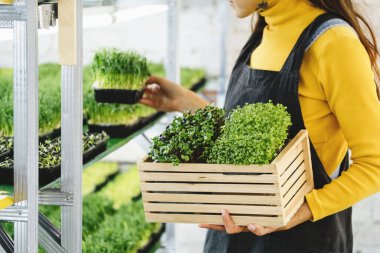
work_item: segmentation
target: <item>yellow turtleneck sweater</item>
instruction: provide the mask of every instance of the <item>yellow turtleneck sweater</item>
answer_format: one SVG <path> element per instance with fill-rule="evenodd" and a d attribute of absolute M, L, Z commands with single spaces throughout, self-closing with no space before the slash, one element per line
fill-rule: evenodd
<path fill-rule="evenodd" d="M 315 221 L 350 207 L 359 201 L 375 193 L 380 191 L 380 104 L 376 95 L 376 88 L 368 54 L 355 33 L 350 27 L 338 26 L 332 28 L 319 37 L 305 54 L 300 73 L 299 94 L 301 108 L 306 128 L 326 171 L 330 175 L 336 170 L 343 158 L 347 149 L 351 150 L 352 154 L 351 158 L 353 162 L 348 171 L 321 189 L 312 191 L 306 197 Z M 265 19 L 268 24 L 264 31 L 262 43 L 252 54 L 251 61 L 251 67 L 257 69 L 279 71 L 283 65 L 291 50 L 304 29 L 318 16 L 325 12 L 313 6 L 306 0 L 269 0 L 269 8 L 260 13 Z"/>

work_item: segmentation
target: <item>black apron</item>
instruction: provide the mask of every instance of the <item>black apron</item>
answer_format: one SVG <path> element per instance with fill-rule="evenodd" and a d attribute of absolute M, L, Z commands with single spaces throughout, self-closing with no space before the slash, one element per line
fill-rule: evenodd
<path fill-rule="evenodd" d="M 250 56 L 254 50 L 261 42 L 262 34 L 252 35 L 240 54 L 232 73 L 226 97 L 225 108 L 228 111 L 246 103 L 267 102 L 271 99 L 275 104 L 279 103 L 285 105 L 291 115 L 293 125 L 290 129 L 289 138 L 293 138 L 301 129 L 305 129 L 298 96 L 298 88 L 300 76 L 300 70 L 305 50 L 314 38 L 319 28 L 336 17 L 330 14 L 322 14 L 313 21 L 302 33 L 287 59 L 280 72 L 252 69 L 249 65 Z M 316 222 L 306 222 L 286 231 L 276 232 L 265 236 L 259 237 L 251 233 L 242 233 L 230 235 L 223 231 L 208 231 L 203 253 L 333 253 L 351 253 L 353 249 L 351 214 L 351 208 L 325 218 Z M 310 145 L 315 188 L 318 189 L 332 182 L 321 162 L 311 141 Z M 340 173 L 348 169 L 349 165 L 348 151 L 340 166 Z"/>

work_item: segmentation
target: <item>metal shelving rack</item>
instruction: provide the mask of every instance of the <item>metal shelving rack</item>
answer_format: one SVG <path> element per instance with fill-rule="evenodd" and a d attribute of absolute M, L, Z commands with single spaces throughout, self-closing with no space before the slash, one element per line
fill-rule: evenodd
<path fill-rule="evenodd" d="M 78 253 L 82 251 L 82 144 L 83 120 L 82 105 L 83 101 L 82 24 L 82 13 L 83 5 L 82 0 L 15 0 L 12 5 L 0 5 L 0 28 L 13 29 L 14 35 L 13 43 L 14 53 L 14 154 L 14 191 L 15 205 L 0 211 L 0 221 L 14 222 L 15 233 L 13 242 L 0 228 L 0 252 L 20 252 L 37 253 L 39 243 L 47 252 Z M 62 102 L 61 106 L 62 152 L 61 181 L 54 187 L 45 187 L 38 190 L 38 32 L 38 3 L 58 3 L 60 14 L 59 38 L 60 43 L 60 63 L 62 67 L 61 82 L 61 90 Z M 178 10 L 179 4 L 177 0 L 146 0 L 142 1 L 130 0 L 114 0 L 108 2 L 143 4 L 160 2 L 168 4 L 168 46 L 167 55 L 168 61 L 166 67 L 169 79 L 179 82 L 178 45 Z M 61 230 L 56 229 L 45 217 L 38 213 L 38 204 L 61 206 Z M 170 240 L 166 246 L 168 252 L 175 252 L 174 245 L 174 227 L 169 225 L 168 232 Z M 128 142 L 129 137 L 126 141 L 119 140 L 118 145 Z M 97 159 L 104 156 L 100 155 Z"/>

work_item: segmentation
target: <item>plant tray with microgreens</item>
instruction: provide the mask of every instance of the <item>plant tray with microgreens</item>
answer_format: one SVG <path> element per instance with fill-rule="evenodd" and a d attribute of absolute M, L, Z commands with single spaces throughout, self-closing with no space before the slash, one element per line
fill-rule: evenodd
<path fill-rule="evenodd" d="M 107 143 L 109 139 L 109 138 L 108 134 L 103 131 L 100 131 L 102 132 L 96 134 L 90 133 L 85 133 L 83 139 L 83 151 L 84 149 L 83 158 L 83 163 L 86 163 L 95 157 L 103 152 L 107 149 Z"/>
<path fill-rule="evenodd" d="M 51 182 L 60 177 L 61 165 L 61 138 L 51 139 L 49 139 L 39 143 L 39 160 L 38 164 L 39 168 L 39 185 L 43 186 Z M 109 137 L 106 133 L 102 132 L 100 133 L 85 133 L 83 136 L 83 161 L 86 162 L 90 160 L 105 150 Z M 13 184 L 14 180 L 14 161 L 12 156 L 7 156 L 0 164 L 0 184 Z"/>
<path fill-rule="evenodd" d="M 144 92 L 145 83 L 150 75 L 147 59 L 143 56 L 133 51 L 123 51 L 116 49 L 104 49 L 95 53 L 92 65 L 92 71 L 95 81 L 93 85 L 95 98 L 97 102 L 108 103 L 135 104 L 141 99 Z"/>
<path fill-rule="evenodd" d="M 0 162 L 4 161 L 7 157 L 13 155 L 13 138 L 7 137 L 0 137 Z"/>
<path fill-rule="evenodd" d="M 313 189 L 313 175 L 311 165 L 308 131 L 293 132 L 291 128 L 291 118 L 285 107 L 279 104 L 275 105 L 270 101 L 267 103 L 248 104 L 225 115 L 221 109 L 209 107 L 175 118 L 163 133 L 153 139 L 153 144 L 148 158 L 139 163 L 140 180 L 146 220 L 150 222 L 163 222 L 223 224 L 220 210 L 227 209 L 237 225 L 246 226 L 254 220 L 258 224 L 264 226 L 285 226 L 303 202 L 305 194 Z"/>
<path fill-rule="evenodd" d="M 61 129 L 60 127 L 55 129 L 50 132 L 43 134 L 39 136 L 39 141 L 42 142 L 51 139 L 49 140 L 54 139 L 61 136 Z"/>
<path fill-rule="evenodd" d="M 114 138 L 124 138 L 129 136 L 135 132 L 140 129 L 140 122 L 139 120 L 135 120 L 135 121 L 128 125 L 121 124 L 119 125 L 98 125 L 88 124 L 88 128 L 91 133 L 96 133 L 104 131 L 105 132 L 109 135 Z"/>
<path fill-rule="evenodd" d="M 129 136 L 135 132 L 151 122 L 161 116 L 163 114 L 157 112 L 153 109 L 149 107 L 139 104 L 128 105 L 124 104 L 98 104 L 98 106 L 89 106 L 86 113 L 89 119 L 88 124 L 89 132 L 99 132 L 104 131 L 109 135 L 114 138 L 124 138 Z M 88 99 L 87 101 L 92 105 Z"/>

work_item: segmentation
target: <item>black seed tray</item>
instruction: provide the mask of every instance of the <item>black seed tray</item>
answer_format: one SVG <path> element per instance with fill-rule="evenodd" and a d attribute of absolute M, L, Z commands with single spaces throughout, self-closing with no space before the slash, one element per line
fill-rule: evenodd
<path fill-rule="evenodd" d="M 140 121 L 139 122 L 141 127 L 144 127 L 153 121 L 157 119 L 161 116 L 165 114 L 164 112 L 157 112 L 149 116 L 140 118 Z"/>
<path fill-rule="evenodd" d="M 207 78 L 203 77 L 203 78 L 199 80 L 199 81 L 192 85 L 192 88 L 191 86 L 190 90 L 195 91 L 199 90 L 201 88 L 206 84 Z"/>
<path fill-rule="evenodd" d="M 99 89 L 95 88 L 94 90 L 95 98 L 96 101 L 102 103 L 108 103 L 129 104 L 134 104 L 138 102 L 142 97 L 144 92 L 144 90 L 133 90 L 111 89 Z"/>
<path fill-rule="evenodd" d="M 137 201 L 141 199 L 142 198 L 142 194 L 140 191 L 140 193 L 133 197 L 132 196 L 132 201 Z"/>
<path fill-rule="evenodd" d="M 116 178 L 116 176 L 120 175 L 120 171 L 116 171 L 116 172 L 108 176 L 105 181 L 95 186 L 95 188 L 93 192 L 94 193 L 98 192 L 105 187 L 105 186 Z"/>
<path fill-rule="evenodd" d="M 109 139 L 110 138 L 106 138 L 106 139 L 96 145 L 95 147 L 88 150 L 83 153 L 83 162 L 84 164 L 91 160 L 101 153 L 105 151 L 107 147 L 107 143 Z"/>
<path fill-rule="evenodd" d="M 44 135 L 39 136 L 39 141 L 42 142 L 43 142 L 49 139 L 54 139 L 60 136 L 61 136 L 61 128 L 56 128 L 58 129 L 54 129 L 52 132 L 44 134 Z"/>
<path fill-rule="evenodd" d="M 7 157 L 9 157 L 13 156 L 13 150 L 9 150 L 5 151 L 6 152 L 0 154 L 0 162 L 4 161 Z"/>
<path fill-rule="evenodd" d="M 39 185 L 40 187 L 46 185 L 51 182 L 60 177 L 60 166 L 61 165 L 49 168 L 39 169 Z M 11 168 L 0 167 L 0 184 L 13 185 L 14 181 L 14 171 L 13 167 Z"/>
<path fill-rule="evenodd" d="M 138 130 L 139 130 L 140 126 L 139 121 L 136 121 L 136 122 L 130 125 L 103 125 L 89 124 L 88 126 L 90 134 L 91 133 L 97 132 L 101 132 L 103 131 L 107 133 L 110 137 L 115 138 L 124 138 L 129 136 Z"/>
<path fill-rule="evenodd" d="M 151 237 L 148 243 L 142 248 L 138 250 L 138 253 L 148 253 L 157 243 L 160 239 L 162 235 L 165 231 L 165 224 L 162 224 L 160 230 L 157 232 L 151 235 Z"/>

